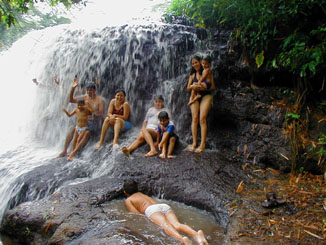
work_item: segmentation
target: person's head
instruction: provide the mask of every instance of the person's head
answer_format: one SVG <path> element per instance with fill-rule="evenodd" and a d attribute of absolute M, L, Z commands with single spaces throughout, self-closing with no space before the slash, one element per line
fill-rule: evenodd
<path fill-rule="evenodd" d="M 195 56 L 191 59 L 191 63 L 192 67 L 190 75 L 191 74 L 198 72 L 201 74 L 202 74 L 203 68 L 201 64 L 201 58 L 199 56 Z"/>
<path fill-rule="evenodd" d="M 122 89 L 120 88 L 116 90 L 115 93 L 115 98 L 117 102 L 122 104 L 123 103 L 124 103 L 126 95 L 125 91 Z"/>
<path fill-rule="evenodd" d="M 87 81 L 86 86 L 87 95 L 92 98 L 96 95 L 96 84 L 93 82 L 88 82 Z"/>
<path fill-rule="evenodd" d="M 125 194 L 130 195 L 134 194 L 134 193 L 138 192 L 138 185 L 136 181 L 132 180 L 128 180 L 124 181 L 123 189 L 125 193 Z"/>
<path fill-rule="evenodd" d="M 156 95 L 154 98 L 154 107 L 157 109 L 162 109 L 164 106 L 164 99 L 162 95 Z"/>
<path fill-rule="evenodd" d="M 78 109 L 82 109 L 85 108 L 85 102 L 84 98 L 78 98 L 77 103 L 77 107 Z"/>
<path fill-rule="evenodd" d="M 206 56 L 206 57 L 202 59 L 202 65 L 204 69 L 210 68 L 211 64 L 211 57 L 210 56 Z"/>
<path fill-rule="evenodd" d="M 158 114 L 158 118 L 161 125 L 165 127 L 168 125 L 169 121 L 169 116 L 167 112 L 166 111 L 162 111 Z"/>

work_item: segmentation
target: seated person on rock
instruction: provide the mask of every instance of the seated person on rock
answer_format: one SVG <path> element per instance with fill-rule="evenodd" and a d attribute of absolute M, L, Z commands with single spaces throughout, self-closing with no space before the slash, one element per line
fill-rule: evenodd
<path fill-rule="evenodd" d="M 199 244 L 203 245 L 208 244 L 205 238 L 205 236 L 202 230 L 200 230 L 197 232 L 187 225 L 180 223 L 176 215 L 169 205 L 165 204 L 159 204 L 152 198 L 138 191 L 138 186 L 136 182 L 132 180 L 128 180 L 124 182 L 123 190 L 124 189 L 125 196 L 129 197 L 125 200 L 126 208 L 131 212 L 144 214 L 154 223 L 162 227 L 167 234 L 175 238 L 184 244 L 191 244 L 190 238 L 183 236 L 178 232 L 182 232 L 187 235 L 191 237 Z"/>
<path fill-rule="evenodd" d="M 130 153 L 146 141 L 149 146 L 150 146 L 150 151 L 144 156 L 148 157 L 153 156 L 158 154 L 157 150 L 156 149 L 154 141 L 156 138 L 159 122 L 158 118 L 158 114 L 163 110 L 168 111 L 168 109 L 164 108 L 164 100 L 162 96 L 163 95 L 158 95 L 154 97 L 154 106 L 150 108 L 149 108 L 147 112 L 139 134 L 137 138 L 134 142 L 133 141 L 129 147 L 124 146 L 122 147 L 122 151 L 128 158 L 130 154 Z"/>
<path fill-rule="evenodd" d="M 165 157 L 171 158 L 175 158 L 172 155 L 174 148 L 175 145 L 178 141 L 178 137 L 175 133 L 175 127 L 172 121 L 170 120 L 169 115 L 166 111 L 161 111 L 158 116 L 160 123 L 158 127 L 157 136 L 156 135 L 157 140 L 156 144 L 158 145 L 159 150 L 163 151 L 162 152 L 159 156 L 161 158 L 167 158 Z"/>
<path fill-rule="evenodd" d="M 86 95 L 79 97 L 75 98 L 74 95 L 75 90 L 78 85 L 78 79 L 75 75 L 72 85 L 69 97 L 69 103 L 77 103 L 78 98 L 84 98 L 86 102 L 90 103 L 90 104 L 95 110 L 92 114 L 88 116 L 88 127 L 86 131 L 86 134 L 83 140 L 79 146 L 81 148 L 86 145 L 89 140 L 91 135 L 95 135 L 99 133 L 102 125 L 105 106 L 104 99 L 100 96 L 96 94 L 96 86 L 94 82 L 90 82 L 86 83 Z M 71 127 L 68 132 L 65 140 L 64 147 L 63 151 L 59 155 L 58 157 L 62 157 L 66 155 L 69 146 L 73 138 L 74 134 L 74 127 Z"/>
<path fill-rule="evenodd" d="M 112 127 L 114 131 L 113 147 L 115 150 L 118 146 L 118 140 L 120 132 L 126 131 L 132 128 L 132 124 L 128 121 L 130 114 L 130 107 L 129 103 L 126 99 L 126 92 L 122 89 L 118 89 L 115 93 L 115 98 L 111 100 L 108 109 L 107 116 L 104 121 L 102 127 L 100 139 L 96 146 L 96 149 L 99 149 L 104 142 L 105 137 L 108 129 Z"/>
<path fill-rule="evenodd" d="M 74 135 L 74 139 L 73 144 L 72 151 L 69 155 L 68 160 L 72 160 L 74 157 L 78 149 L 80 149 L 79 145 L 83 142 L 85 137 L 87 137 L 86 135 L 86 131 L 88 128 L 88 124 L 87 119 L 89 115 L 91 115 L 94 110 L 88 102 L 87 101 L 85 105 L 85 101 L 84 98 L 79 98 L 77 102 L 77 108 L 76 108 L 70 113 L 63 107 L 62 106 L 63 113 L 64 111 L 69 118 L 75 114 L 76 114 L 77 120 L 77 124 L 75 128 Z"/>

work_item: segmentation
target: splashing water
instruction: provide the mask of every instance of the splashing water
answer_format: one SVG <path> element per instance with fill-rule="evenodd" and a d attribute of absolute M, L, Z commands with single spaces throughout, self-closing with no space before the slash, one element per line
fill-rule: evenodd
<path fill-rule="evenodd" d="M 7 51 L 0 54 L 0 63 L 2 79 L 2 92 L 0 102 L 3 106 L 0 132 L 2 139 L 0 143 L 0 197 L 2 201 L 0 208 L 0 219 L 19 186 L 17 178 L 37 167 L 48 163 L 62 148 L 68 128 L 75 123 L 74 119 L 66 117 L 61 110 L 62 105 L 70 111 L 76 106 L 68 103 L 68 96 L 73 78 L 77 74 L 80 84 L 78 89 L 83 93 L 83 86 L 87 81 L 99 78 L 98 92 L 105 100 L 107 106 L 116 88 L 124 87 L 131 105 L 131 120 L 134 125 L 140 126 L 146 111 L 152 104 L 153 95 L 159 93 L 165 96 L 166 105 L 174 113 L 174 121 L 185 117 L 185 113 L 176 108 L 176 101 L 180 100 L 181 91 L 185 91 L 187 73 L 190 56 L 195 52 L 200 51 L 203 44 L 198 33 L 189 27 L 171 25 L 150 21 L 144 17 L 151 8 L 140 8 L 138 4 L 149 1 L 118 1 L 122 4 L 118 9 L 103 7 L 105 3 L 113 3 L 109 1 L 103 0 L 96 2 L 100 5 L 89 6 L 79 13 L 72 10 L 75 19 L 72 24 L 52 27 L 39 31 L 32 31 L 18 41 Z M 111 151 L 111 144 L 107 144 L 101 152 L 94 157 L 94 141 L 99 139 L 93 139 L 87 145 L 80 156 L 70 166 L 84 165 L 88 176 L 64 182 L 59 188 L 107 174 L 115 167 L 114 160 L 118 153 Z M 136 138 L 139 127 L 135 127 L 128 133 L 128 137 L 121 137 L 120 144 L 128 144 Z M 69 171 L 67 166 L 53 170 L 59 173 Z M 53 82 L 54 75 L 58 76 L 59 86 Z M 125 11 L 126 2 L 132 12 Z M 32 78 L 37 78 L 39 85 L 33 83 Z M 101 6 L 97 12 L 91 8 Z M 128 17 L 125 22 L 120 19 Z M 152 1 L 153 4 L 163 1 Z M 91 15 L 92 11 L 97 13 Z"/>

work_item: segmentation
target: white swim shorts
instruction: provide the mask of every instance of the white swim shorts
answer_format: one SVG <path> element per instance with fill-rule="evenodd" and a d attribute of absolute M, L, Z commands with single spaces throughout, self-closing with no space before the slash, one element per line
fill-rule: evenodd
<path fill-rule="evenodd" d="M 145 214 L 148 218 L 153 214 L 157 212 L 162 212 L 160 213 L 166 214 L 167 212 L 172 210 L 170 206 L 166 204 L 156 204 L 148 206 L 146 210 L 145 209 Z"/>
<path fill-rule="evenodd" d="M 78 134 L 80 134 L 84 131 L 88 129 L 87 125 L 86 127 L 82 127 L 76 126 L 75 129 L 76 129 Z"/>
<path fill-rule="evenodd" d="M 154 124 L 147 124 L 146 127 L 148 129 L 152 129 L 156 132 L 157 132 L 158 126 Z"/>

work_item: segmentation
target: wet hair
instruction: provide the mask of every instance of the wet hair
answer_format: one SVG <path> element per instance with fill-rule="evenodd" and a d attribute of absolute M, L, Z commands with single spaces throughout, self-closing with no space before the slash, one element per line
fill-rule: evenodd
<path fill-rule="evenodd" d="M 81 103 L 85 104 L 85 99 L 81 97 L 82 98 L 78 98 L 77 101 L 77 103 Z"/>
<path fill-rule="evenodd" d="M 136 181 L 132 180 L 126 180 L 124 181 L 123 190 L 129 195 L 131 195 L 137 192 L 138 192 L 138 185 Z"/>
<path fill-rule="evenodd" d="M 87 82 L 86 85 L 86 89 L 96 89 L 96 84 L 93 82 Z"/>
<path fill-rule="evenodd" d="M 203 60 L 204 60 L 208 62 L 210 65 L 212 60 L 210 56 L 207 56 L 202 59 Z"/>
<path fill-rule="evenodd" d="M 154 95 L 154 100 L 157 100 L 158 99 L 163 101 L 164 103 L 164 99 L 162 95 L 156 95 L 155 97 Z"/>
<path fill-rule="evenodd" d="M 199 61 L 200 65 L 200 67 L 201 67 L 199 72 L 200 72 L 201 75 L 203 71 L 203 68 L 200 61 L 201 61 L 201 57 L 200 57 L 196 55 L 197 56 L 194 56 L 192 57 L 190 62 L 191 66 L 191 70 L 190 75 L 195 74 L 193 73 L 197 73 L 196 72 L 195 68 L 192 67 L 192 60 L 195 59 Z"/>
<path fill-rule="evenodd" d="M 116 91 L 115 89 L 115 94 L 120 93 L 118 92 L 122 92 L 124 95 L 125 97 L 126 95 L 126 93 L 124 89 L 120 88 L 119 87 Z"/>
<path fill-rule="evenodd" d="M 162 120 L 166 119 L 169 119 L 169 116 L 167 112 L 165 111 L 161 111 L 158 115 L 158 119 L 164 119 Z"/>

